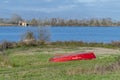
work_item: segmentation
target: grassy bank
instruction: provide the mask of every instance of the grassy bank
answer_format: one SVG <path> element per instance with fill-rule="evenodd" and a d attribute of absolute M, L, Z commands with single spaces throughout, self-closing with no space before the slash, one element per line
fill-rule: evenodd
<path fill-rule="evenodd" d="M 9 49 L 5 51 L 8 54 L 6 55 L 1 55 L 0 62 L 0 80 L 119 80 L 120 76 L 119 77 L 120 71 L 120 65 L 119 52 L 115 54 L 114 53 L 112 54 L 107 54 L 107 52 L 103 55 L 96 54 L 97 56 L 98 57 L 94 60 L 86 61 L 73 61 L 61 63 L 57 63 L 49 62 L 49 58 L 60 53 L 60 54 L 64 53 L 77 52 L 82 52 L 89 49 L 94 51 L 94 48 L 88 47 L 77 47 L 71 48 L 67 47 L 61 48 L 53 48 L 29 47 L 18 47 L 20 48 Z M 109 53 L 109 49 L 108 52 Z"/>
<path fill-rule="evenodd" d="M 13 42 L 9 42 L 5 41 L 1 44 L 0 45 L 0 49 L 4 49 L 2 48 L 9 49 L 13 48 L 26 47 L 36 47 L 47 48 L 45 47 L 50 48 L 57 48 L 55 47 L 60 48 L 64 48 L 62 47 L 67 48 L 82 47 L 97 47 L 112 48 L 120 48 L 120 42 L 114 42 L 108 43 L 104 43 L 90 42 L 91 43 L 80 41 L 67 41 L 63 42 L 59 41 L 55 42 L 48 42 L 40 41 L 32 40 L 34 41 L 30 40 L 32 41 L 27 41 Z"/>

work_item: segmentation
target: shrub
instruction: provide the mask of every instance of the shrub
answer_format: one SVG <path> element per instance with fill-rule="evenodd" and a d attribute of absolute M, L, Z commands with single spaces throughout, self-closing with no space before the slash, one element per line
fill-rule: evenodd
<path fill-rule="evenodd" d="M 10 61 L 7 55 L 1 55 L 0 53 L 0 67 L 11 67 L 12 66 Z"/>
<path fill-rule="evenodd" d="M 48 28 L 49 27 L 39 27 L 38 32 L 38 42 L 39 40 L 40 44 L 43 44 L 50 41 L 50 32 Z"/>
<path fill-rule="evenodd" d="M 36 40 L 34 35 L 32 31 L 27 31 L 23 36 L 22 41 L 18 44 L 21 45 L 36 45 Z"/>
<path fill-rule="evenodd" d="M 120 41 L 112 41 L 112 43 L 111 43 L 113 46 L 120 47 Z"/>

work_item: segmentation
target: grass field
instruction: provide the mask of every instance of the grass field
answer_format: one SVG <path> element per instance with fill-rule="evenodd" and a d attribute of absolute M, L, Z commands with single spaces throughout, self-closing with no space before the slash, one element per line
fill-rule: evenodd
<path fill-rule="evenodd" d="M 59 53 L 63 54 L 61 53 L 79 52 L 83 52 L 87 50 L 91 50 L 93 51 L 97 49 L 91 48 L 50 48 L 28 47 L 20 47 L 22 48 L 18 48 L 6 50 L 7 55 L 1 55 L 0 58 L 0 80 L 119 80 L 120 78 L 120 65 L 119 52 L 115 52 L 115 54 L 109 54 L 109 50 L 111 50 L 112 49 L 108 49 L 108 53 L 107 51 L 103 54 L 96 54 L 97 56 L 97 58 L 93 60 L 79 61 L 72 61 L 68 62 L 58 63 L 49 62 L 49 58 L 50 58 L 55 55 L 58 55 Z M 96 51 L 95 51 L 96 53 L 98 52 Z M 114 53 L 114 50 L 113 51 Z"/>

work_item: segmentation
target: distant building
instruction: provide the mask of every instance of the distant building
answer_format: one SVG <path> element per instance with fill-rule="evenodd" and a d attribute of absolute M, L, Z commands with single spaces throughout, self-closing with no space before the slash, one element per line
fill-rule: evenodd
<path fill-rule="evenodd" d="M 25 21 L 19 21 L 18 25 L 21 26 L 28 26 L 28 23 Z"/>

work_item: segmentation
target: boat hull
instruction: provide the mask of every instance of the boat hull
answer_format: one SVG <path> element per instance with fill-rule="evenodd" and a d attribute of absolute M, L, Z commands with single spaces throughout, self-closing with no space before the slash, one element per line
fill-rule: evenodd
<path fill-rule="evenodd" d="M 66 54 L 68 55 L 64 54 L 66 55 L 57 56 L 50 58 L 49 61 L 54 62 L 63 62 L 77 60 L 89 60 L 97 58 L 96 57 L 94 53 L 92 52 L 86 52 L 84 53 L 78 53 Z"/>

